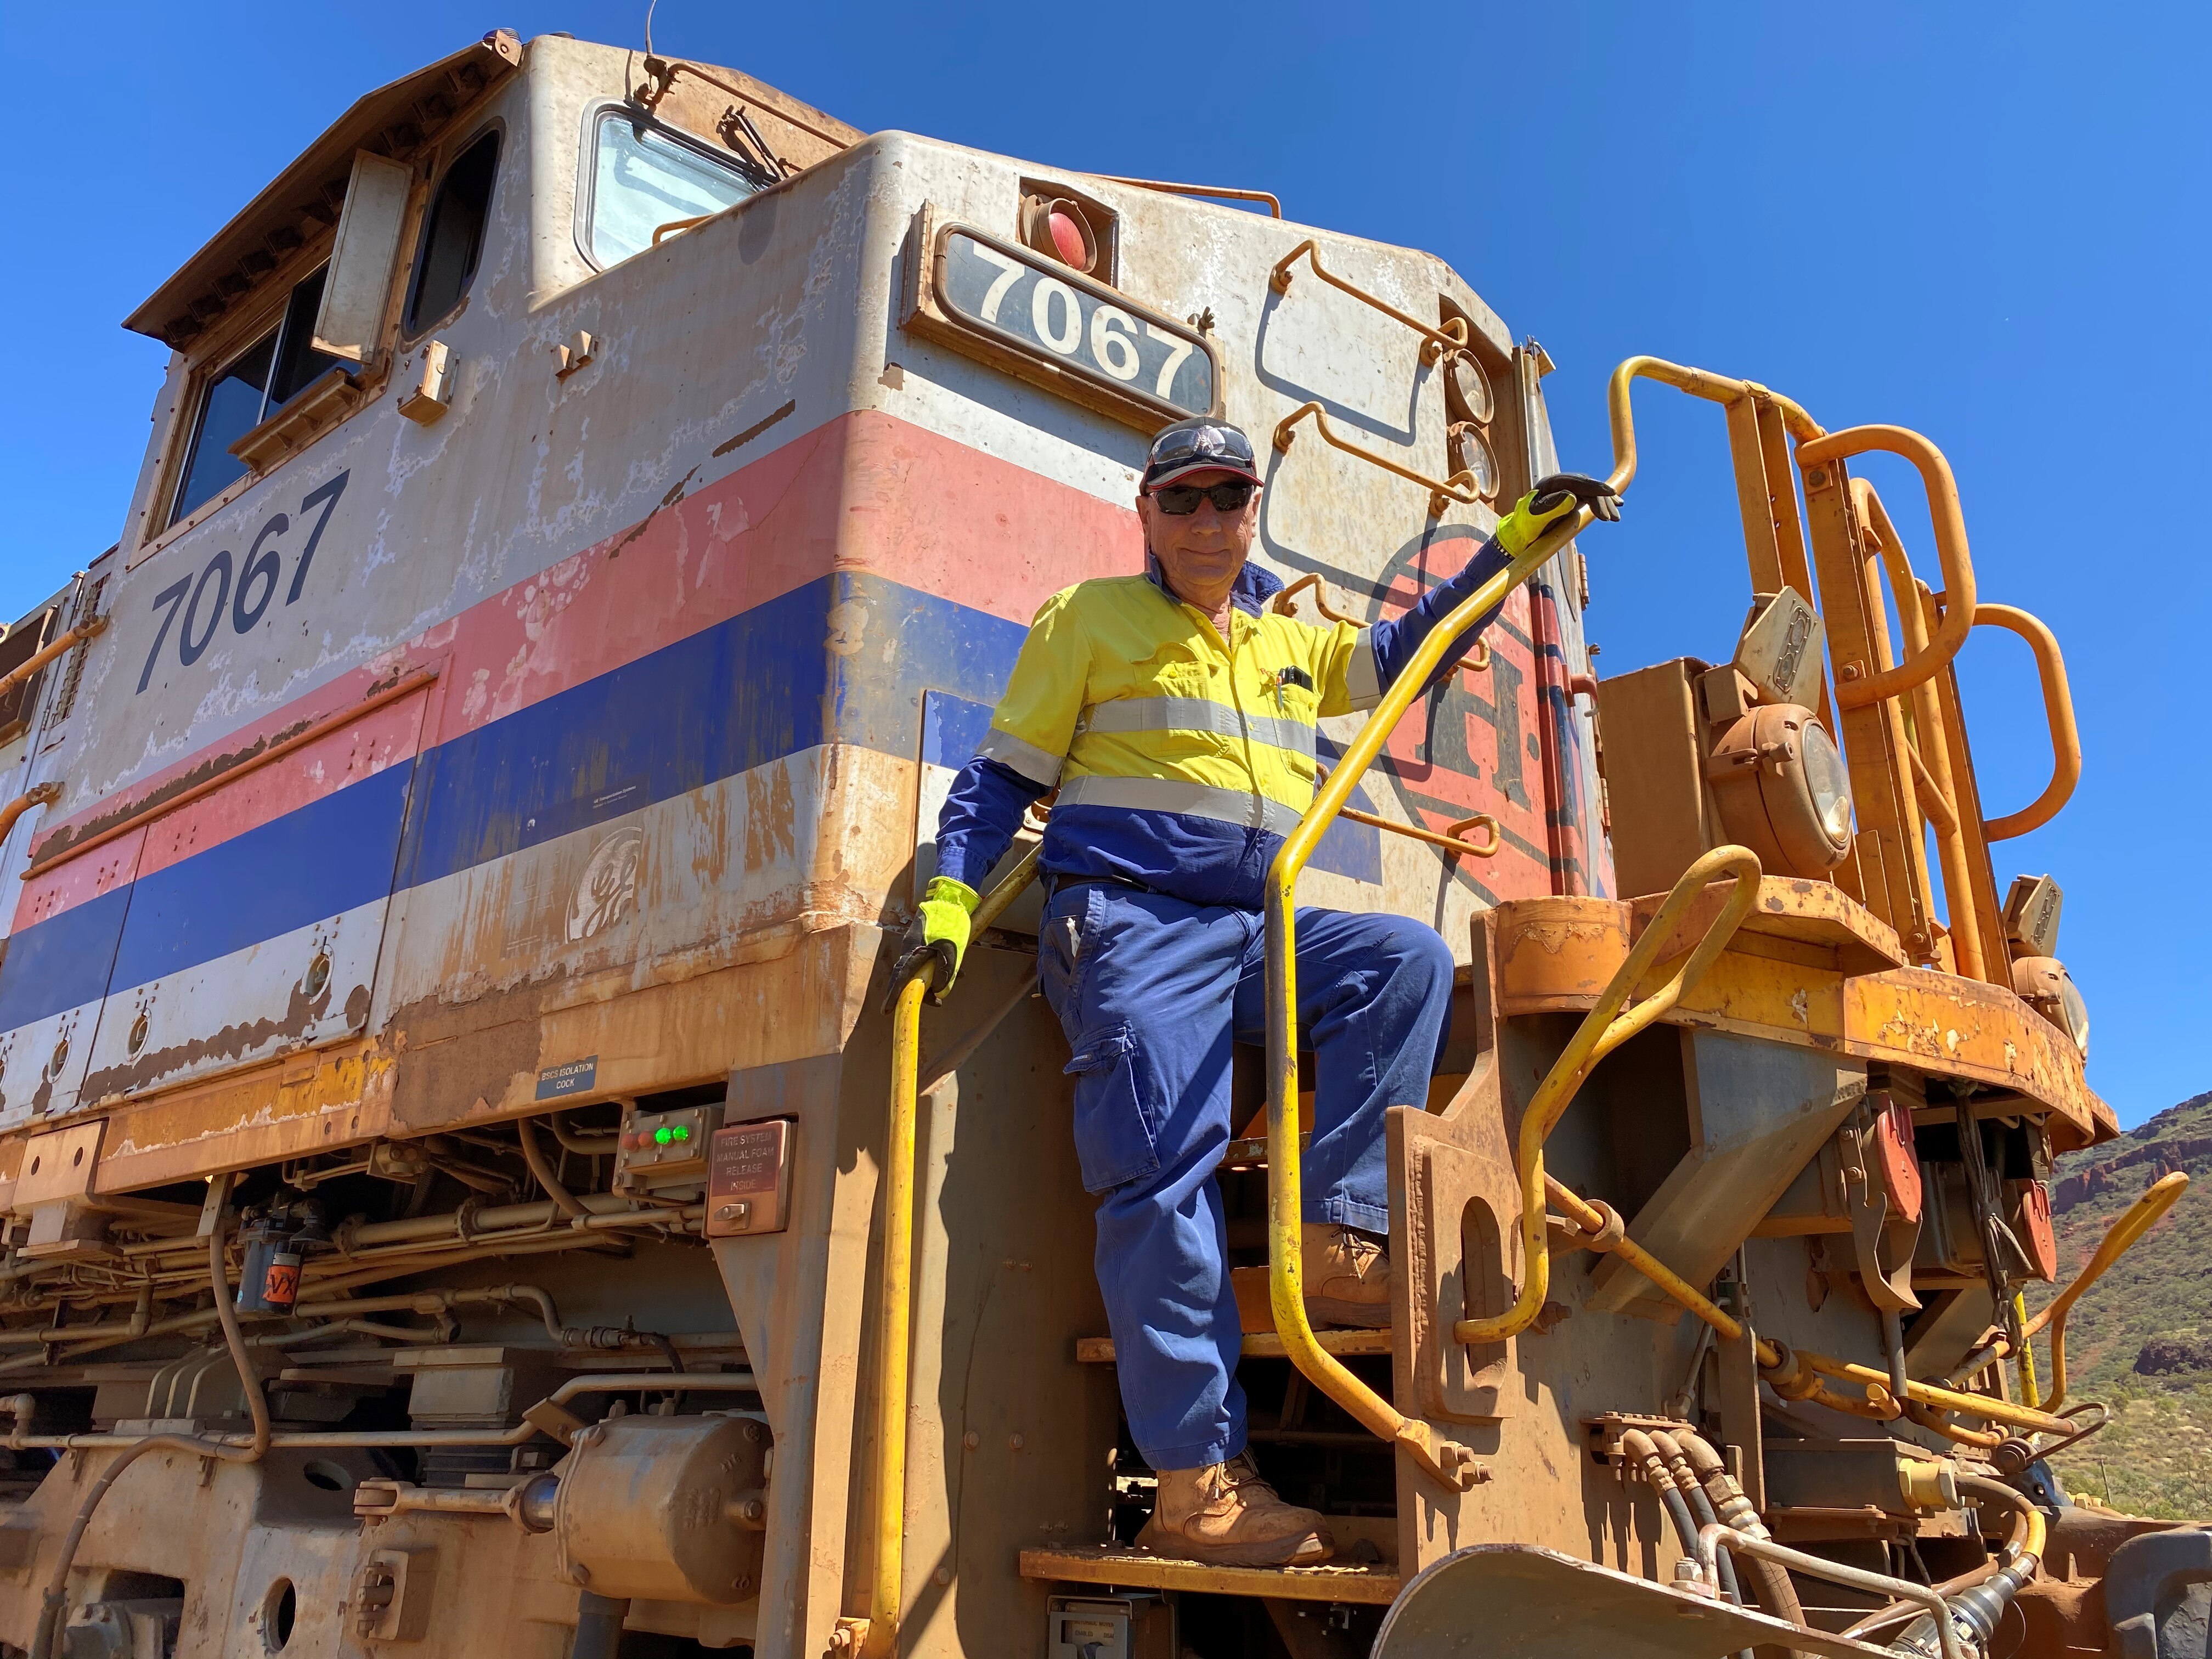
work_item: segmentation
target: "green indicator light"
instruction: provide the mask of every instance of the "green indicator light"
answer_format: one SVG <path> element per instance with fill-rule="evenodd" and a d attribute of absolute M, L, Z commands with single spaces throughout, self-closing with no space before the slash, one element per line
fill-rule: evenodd
<path fill-rule="evenodd" d="M 678 1125 L 672 1129 L 673 1139 L 678 1142 L 685 1142 L 690 1139 L 691 1132 L 689 1127 L 684 1125 Z"/>
<path fill-rule="evenodd" d="M 669 1127 L 664 1126 L 654 1130 L 653 1139 L 656 1145 L 665 1146 L 671 1143 L 676 1137 L 676 1133 Z"/>

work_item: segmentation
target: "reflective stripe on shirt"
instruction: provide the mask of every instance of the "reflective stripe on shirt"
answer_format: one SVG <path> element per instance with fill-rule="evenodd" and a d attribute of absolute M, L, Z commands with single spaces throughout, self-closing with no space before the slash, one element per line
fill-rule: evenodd
<path fill-rule="evenodd" d="M 1311 757 L 1316 755 L 1316 727 L 1296 720 L 1253 714 L 1208 699 L 1157 696 L 1118 699 L 1086 708 L 1077 727 L 1077 733 L 1091 732 L 1121 734 L 1158 731 L 1200 731 L 1258 742 Z"/>
<path fill-rule="evenodd" d="M 978 757 L 997 761 L 1021 775 L 1048 788 L 1058 782 L 1064 760 L 995 726 L 989 729 L 975 751 Z"/>
<path fill-rule="evenodd" d="M 1249 829 L 1262 829 L 1286 837 L 1300 823 L 1301 812 L 1255 793 L 1165 779 L 1087 775 L 1071 780 L 1061 787 L 1056 803 L 1069 805 L 1099 805 L 1191 815 Z"/>

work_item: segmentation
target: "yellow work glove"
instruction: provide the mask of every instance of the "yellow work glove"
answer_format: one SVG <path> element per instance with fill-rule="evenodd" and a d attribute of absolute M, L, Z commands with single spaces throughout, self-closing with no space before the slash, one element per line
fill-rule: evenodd
<path fill-rule="evenodd" d="M 939 876 L 932 879 L 925 889 L 919 912 L 902 939 L 902 951 L 893 972 L 893 996 L 926 961 L 934 959 L 936 969 L 933 983 L 933 1000 L 941 1003 L 957 977 L 971 933 L 971 916 L 981 900 L 976 890 L 950 877 Z"/>
<path fill-rule="evenodd" d="M 1620 494 L 1607 482 L 1580 474 L 1558 473 L 1541 478 L 1498 523 L 1493 537 L 1509 556 L 1516 558 L 1554 522 L 1588 505 L 1597 519 L 1617 522 L 1620 518 Z"/>

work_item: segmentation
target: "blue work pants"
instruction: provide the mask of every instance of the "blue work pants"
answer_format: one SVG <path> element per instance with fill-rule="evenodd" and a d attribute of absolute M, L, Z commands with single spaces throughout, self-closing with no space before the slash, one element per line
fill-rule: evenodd
<path fill-rule="evenodd" d="M 1121 1394 L 1135 1443 L 1153 1468 L 1186 1469 L 1229 1459 L 1244 1449 L 1246 1405 L 1235 1374 L 1242 1339 L 1226 1259 L 1224 1215 L 1215 1171 L 1231 1138 L 1231 1044 L 1266 1041 L 1264 924 L 1257 913 L 1200 905 L 1133 888 L 1092 882 L 1060 888 L 1048 903 L 1040 942 L 1041 986 L 1073 1046 L 1074 1134 L 1085 1188 L 1099 1196 L 1095 1262 L 1115 1348 Z M 1399 916 L 1305 908 L 1297 912 L 1299 1042 L 1316 1054 L 1312 1139 L 1303 1164 L 1304 1218 L 1388 1232 L 1383 1112 L 1393 1104 L 1423 1105 L 1446 1032 L 1454 964 L 1449 947 L 1431 927 Z"/>

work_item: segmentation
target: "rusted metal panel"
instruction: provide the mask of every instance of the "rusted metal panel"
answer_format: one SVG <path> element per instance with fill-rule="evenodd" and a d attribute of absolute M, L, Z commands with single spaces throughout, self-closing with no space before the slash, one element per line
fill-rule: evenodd
<path fill-rule="evenodd" d="M 2101 1125 L 2110 1114 L 2084 1081 L 2081 1057 L 2070 1041 L 2007 989 L 1894 963 L 1899 946 L 1888 929 L 1827 884 L 1768 878 L 1739 939 L 1702 982 L 1686 992 L 1668 1019 L 1816 1046 L 2020 1092 L 2056 1115 L 2053 1132 L 2068 1146 L 2109 1137 Z M 1515 902 L 1498 914 L 1504 1006 L 1511 1013 L 1587 1008 L 1627 955 L 1635 907 L 1589 899 Z M 1700 912 L 1694 907 L 1682 927 L 1696 927 Z M 1663 962 L 1650 988 L 1656 989 L 1668 969 Z M 1701 902 L 1708 912 L 1721 902 L 1710 895 Z"/>

